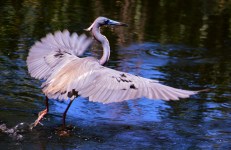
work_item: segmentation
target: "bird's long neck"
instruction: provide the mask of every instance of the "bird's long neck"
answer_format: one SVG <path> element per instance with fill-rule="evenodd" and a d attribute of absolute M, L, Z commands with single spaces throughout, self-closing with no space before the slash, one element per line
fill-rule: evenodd
<path fill-rule="evenodd" d="M 103 55 L 100 60 L 100 64 L 102 65 L 106 63 L 109 59 L 110 55 L 110 47 L 109 42 L 105 36 L 100 33 L 100 28 L 96 26 L 95 25 L 92 29 L 93 37 L 94 35 L 95 39 L 101 43 L 103 48 Z"/>

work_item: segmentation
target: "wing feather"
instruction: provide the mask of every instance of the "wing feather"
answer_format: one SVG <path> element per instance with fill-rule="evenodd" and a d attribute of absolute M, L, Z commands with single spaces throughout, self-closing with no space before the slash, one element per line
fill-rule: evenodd
<path fill-rule="evenodd" d="M 45 43 L 43 44 L 48 44 L 49 45 L 53 48 L 59 47 L 59 45 L 56 41 L 54 36 L 50 33 L 46 35 L 46 38 L 42 38 L 45 40 L 41 42 Z"/>
<path fill-rule="evenodd" d="M 79 39 L 77 43 L 76 41 L 75 48 L 75 49 L 79 51 L 76 51 L 77 56 L 80 56 L 80 54 L 82 51 L 81 47 L 82 49 L 82 45 L 83 41 L 85 41 L 87 37 L 85 36 L 87 35 L 82 34 L 84 35 L 79 36 Z"/>
<path fill-rule="evenodd" d="M 120 92 L 115 90 L 115 91 L 112 92 L 108 100 L 111 102 L 115 102 L 117 99 L 120 93 Z"/>
<path fill-rule="evenodd" d="M 120 102 L 126 99 L 123 98 L 125 98 L 127 91 L 123 90 L 121 91 L 121 95 L 117 100 L 117 102 Z"/>
<path fill-rule="evenodd" d="M 121 91 L 121 94 L 119 98 L 118 96 L 118 100 L 117 98 L 116 102 L 120 102 L 126 100 L 124 99 L 127 93 L 127 91 Z"/>
<path fill-rule="evenodd" d="M 63 36 L 60 37 L 62 37 L 62 41 L 63 41 L 65 47 L 69 50 L 71 49 L 70 42 L 69 43 L 70 39 L 70 34 L 68 30 L 64 30 L 63 32 Z"/>
<path fill-rule="evenodd" d="M 76 52 L 78 50 L 75 50 L 75 44 L 78 43 L 78 38 L 79 40 L 78 35 L 77 33 L 72 33 L 71 37 L 70 38 L 70 42 L 69 40 L 71 48 L 74 50 L 74 54 L 77 55 Z"/>
<path fill-rule="evenodd" d="M 111 95 L 113 91 L 113 90 L 110 89 L 105 86 L 102 87 L 106 90 L 105 91 L 104 93 L 105 93 L 102 99 L 102 103 L 105 103 L 107 100 L 108 102 L 108 100 Z M 113 89 L 112 85 L 113 87 L 113 83 L 112 83 L 108 81 L 107 80 L 108 87 L 112 87 Z"/>
<path fill-rule="evenodd" d="M 43 92 L 50 98 L 57 98 L 61 100 L 67 100 L 68 98 L 72 99 L 79 95 L 85 97 L 89 97 L 90 101 L 106 103 L 118 102 L 131 99 L 135 99 L 143 97 L 146 97 L 150 99 L 177 100 L 180 98 L 185 98 L 191 95 L 198 93 L 197 91 L 190 91 L 178 89 L 164 85 L 160 84 L 158 81 L 144 78 L 127 73 L 122 72 L 101 66 L 99 63 L 99 61 L 91 57 L 80 58 L 72 55 L 73 54 L 67 54 L 64 59 L 53 59 L 52 55 L 45 56 L 45 62 L 40 59 L 31 61 L 33 70 L 33 75 L 39 77 L 45 77 L 46 79 L 42 86 L 43 88 Z M 61 42 L 59 36 L 65 36 L 65 40 L 69 36 L 69 41 L 62 41 L 65 47 L 72 46 L 72 42 L 78 39 L 76 34 L 71 35 L 67 33 L 57 32 L 55 38 L 59 38 L 57 41 Z M 85 36 L 80 36 L 81 41 L 87 40 Z M 42 65 L 41 69 L 35 71 L 34 69 L 40 67 L 38 66 Z M 47 78 L 45 74 L 49 74 L 49 70 L 50 74 Z M 55 62 L 57 65 L 52 66 Z M 54 53 L 52 50 L 51 52 L 48 53 Z M 51 71 L 48 69 L 53 69 Z"/>
<path fill-rule="evenodd" d="M 167 87 L 166 92 L 167 96 L 168 94 L 169 99 L 175 100 L 179 100 L 178 96 L 176 95 L 178 94 L 174 94 L 171 90 L 170 91 Z"/>
<path fill-rule="evenodd" d="M 62 36 L 63 36 L 61 31 L 56 31 L 54 34 L 55 39 L 57 43 L 60 47 L 65 47 L 64 42 L 63 44 Z"/>
<path fill-rule="evenodd" d="M 82 97 L 86 97 L 85 98 L 90 96 L 90 92 L 96 87 L 94 85 L 90 84 L 88 88 L 83 89 L 79 91 L 79 95 L 81 95 Z"/>
<path fill-rule="evenodd" d="M 104 67 L 101 66 L 101 70 L 96 68 L 93 74 L 97 74 L 97 80 L 96 80 L 91 84 L 95 84 L 95 89 L 89 94 L 90 96 L 90 100 L 93 101 L 101 102 L 106 103 L 116 102 L 125 100 L 134 99 L 142 97 L 146 97 L 152 99 L 174 100 L 178 100 L 180 98 L 185 98 L 197 93 L 197 91 L 190 91 L 178 89 L 163 85 L 154 80 L 147 79 L 129 74 L 117 71 Z M 86 92 L 85 95 L 87 95 Z"/>
<path fill-rule="evenodd" d="M 114 91 L 112 90 L 113 88 L 115 86 L 113 85 L 110 86 L 112 89 L 108 88 L 107 89 L 107 96 L 106 94 L 105 99 L 102 100 L 102 103 L 108 103 L 108 100 L 109 102 L 112 96 Z"/>
<path fill-rule="evenodd" d="M 70 32 L 66 30 L 62 31 L 64 32 L 58 31 L 57 31 L 53 34 L 50 33 L 45 36 L 47 37 L 42 38 L 41 41 L 37 41 L 31 48 L 29 51 L 29 54 L 27 58 L 27 62 L 28 70 L 31 76 L 38 79 L 47 79 L 54 74 L 64 66 L 70 62 L 75 58 L 76 58 L 84 53 L 89 46 L 91 44 L 92 40 L 84 35 L 82 35 L 78 37 L 77 33 L 73 33 L 70 36 Z M 79 46 L 75 47 L 75 45 L 76 44 Z"/>
<path fill-rule="evenodd" d="M 107 90 L 106 88 L 102 87 L 100 92 L 101 92 L 98 98 L 98 99 L 102 99 L 102 101 L 104 101 L 106 96 L 107 96 L 108 91 Z"/>
<path fill-rule="evenodd" d="M 102 99 L 100 98 L 103 92 L 104 89 L 105 91 L 105 88 L 101 87 L 100 86 L 98 91 L 97 89 L 97 91 L 94 95 L 93 99 L 97 100 L 98 99 Z"/>

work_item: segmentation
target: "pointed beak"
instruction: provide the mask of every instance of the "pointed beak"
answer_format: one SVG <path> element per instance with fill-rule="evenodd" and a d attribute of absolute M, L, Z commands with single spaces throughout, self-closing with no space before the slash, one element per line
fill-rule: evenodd
<path fill-rule="evenodd" d="M 101 26 L 105 25 L 118 26 L 123 26 L 127 27 L 128 25 L 125 23 L 120 22 L 108 19 L 102 24 L 101 25 Z M 96 21 L 93 23 L 92 24 L 89 28 L 83 30 L 87 31 L 91 31 L 93 27 L 97 22 Z"/>
<path fill-rule="evenodd" d="M 125 27 L 129 26 L 125 23 L 120 22 L 112 20 L 109 20 L 108 25 L 119 26 L 127 26 Z"/>

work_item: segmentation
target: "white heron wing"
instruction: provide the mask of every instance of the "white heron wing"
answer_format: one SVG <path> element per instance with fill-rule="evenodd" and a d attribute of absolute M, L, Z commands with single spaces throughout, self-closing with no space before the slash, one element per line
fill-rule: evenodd
<path fill-rule="evenodd" d="M 186 98 L 199 92 L 195 91 L 191 91 L 179 89 L 164 85 L 160 83 L 156 80 L 149 79 L 123 72 L 118 71 L 104 67 L 99 68 L 101 69 L 96 70 L 91 74 L 97 77 L 91 83 L 88 87 L 83 87 L 84 88 L 79 89 L 79 95 L 85 97 L 89 97 L 90 101 L 106 103 L 117 102 L 144 97 L 155 100 L 160 99 L 168 101 L 169 100 L 179 100 L 179 98 Z M 88 88 L 92 89 L 91 93 L 88 90 Z"/>
<path fill-rule="evenodd" d="M 41 41 L 37 41 L 31 48 L 29 52 L 29 54 L 27 58 L 27 62 L 28 70 L 32 77 L 34 77 L 38 79 L 47 79 L 52 73 L 57 72 L 64 66 L 79 56 L 80 56 L 84 53 L 91 43 L 92 41 L 91 39 L 86 37 L 87 36 L 83 34 L 79 36 L 78 37 L 77 33 L 72 33 L 70 36 L 70 32 L 66 30 L 62 31 L 64 32 L 58 31 L 53 34 L 50 33 L 45 36 L 47 37 L 42 38 Z"/>
<path fill-rule="evenodd" d="M 72 99 L 79 95 L 83 97 L 89 97 L 90 101 L 106 103 L 117 102 L 144 97 L 151 99 L 173 100 L 177 100 L 180 98 L 186 98 L 199 92 L 195 91 L 191 91 L 178 89 L 160 84 L 158 81 L 144 78 L 127 73 L 118 71 L 105 67 L 101 66 L 97 60 L 93 58 L 88 57 L 86 58 L 79 58 L 74 60 L 68 64 L 61 70 L 56 74 L 50 77 L 43 85 L 43 92 L 50 98 L 57 98 L 61 100 L 70 98 Z"/>

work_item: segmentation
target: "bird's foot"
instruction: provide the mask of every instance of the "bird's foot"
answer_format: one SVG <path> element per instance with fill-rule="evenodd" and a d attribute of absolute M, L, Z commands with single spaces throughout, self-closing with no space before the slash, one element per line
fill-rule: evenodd
<path fill-rule="evenodd" d="M 71 131 L 73 131 L 75 127 L 71 125 L 67 126 L 62 126 L 57 128 L 56 134 L 57 134 L 62 137 L 69 137 L 71 135 Z"/>
<path fill-rule="evenodd" d="M 44 124 L 40 123 L 40 121 L 48 112 L 48 110 L 46 109 L 44 110 L 40 112 L 39 111 L 38 117 L 35 121 L 35 122 L 30 125 L 30 129 L 32 130 L 33 128 L 37 126 L 37 124 L 39 124 L 43 125 Z"/>

